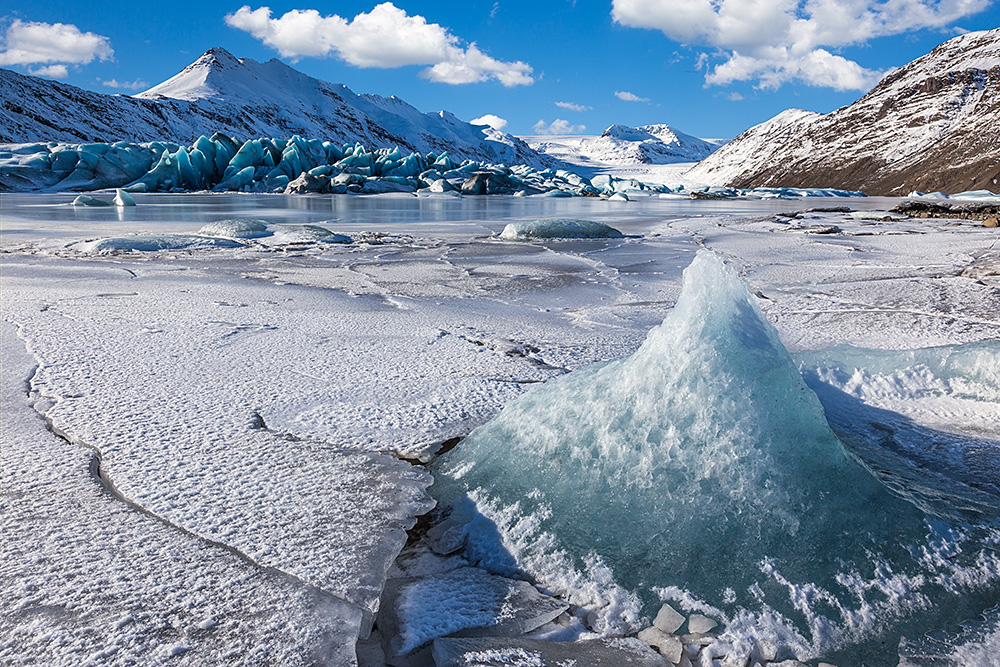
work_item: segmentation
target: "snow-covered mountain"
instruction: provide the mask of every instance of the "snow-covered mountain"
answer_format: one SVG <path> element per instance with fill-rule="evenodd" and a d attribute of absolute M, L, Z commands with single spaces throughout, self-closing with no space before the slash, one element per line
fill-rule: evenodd
<path fill-rule="evenodd" d="M 0 69 L 0 142 L 65 141 L 141 141 L 164 140 L 186 142 L 218 132 L 240 139 L 299 135 L 341 143 L 362 143 L 369 149 L 399 147 L 404 151 L 448 153 L 455 158 L 548 166 L 551 160 L 538 155 L 520 140 L 506 133 L 464 122 L 448 112 L 424 113 L 398 98 L 356 94 L 345 86 L 325 82 L 304 74 L 275 59 L 262 63 L 234 56 L 222 48 L 212 48 L 171 79 L 133 97 L 101 94 L 59 83 Z"/>
<path fill-rule="evenodd" d="M 530 147 L 539 152 L 573 164 L 586 163 L 596 163 L 606 165 L 651 165 L 696 162 L 705 158 L 718 148 L 718 144 L 693 137 L 664 124 L 635 127 L 613 125 L 599 136 L 543 136 L 523 137 Z"/>
<path fill-rule="evenodd" d="M 685 174 L 689 180 L 740 187 L 773 186 L 796 187 L 829 187 L 864 191 L 874 195 L 904 195 L 913 190 L 955 192 L 980 189 L 997 190 L 1000 173 L 1000 29 L 965 34 L 945 42 L 926 55 L 887 75 L 878 85 L 858 101 L 824 116 L 792 109 L 748 130 Z"/>

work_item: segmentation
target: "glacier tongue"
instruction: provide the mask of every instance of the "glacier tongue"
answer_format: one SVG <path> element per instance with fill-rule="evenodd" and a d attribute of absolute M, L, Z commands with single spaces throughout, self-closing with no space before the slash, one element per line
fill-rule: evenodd
<path fill-rule="evenodd" d="M 767 640 L 802 659 L 821 656 L 884 630 L 885 618 L 898 618 L 931 605 L 924 591 L 928 564 L 912 554 L 926 541 L 928 527 L 920 510 L 894 495 L 845 450 L 825 420 L 823 409 L 737 274 L 709 251 L 701 251 L 685 272 L 683 291 L 674 309 L 633 355 L 583 369 L 549 382 L 520 397 L 441 460 L 438 493 L 468 514 L 471 498 L 482 516 L 471 520 L 467 556 L 497 572 L 521 567 L 551 590 L 562 591 L 577 604 L 599 606 L 595 628 L 617 631 L 634 624 L 634 612 L 597 591 L 620 586 L 637 593 L 650 613 L 661 598 L 709 602 L 734 632 L 724 636 L 749 655 L 763 626 L 748 616 L 783 626 Z M 889 561 L 905 572 L 884 570 Z M 576 572 L 559 572 L 569 561 Z"/>

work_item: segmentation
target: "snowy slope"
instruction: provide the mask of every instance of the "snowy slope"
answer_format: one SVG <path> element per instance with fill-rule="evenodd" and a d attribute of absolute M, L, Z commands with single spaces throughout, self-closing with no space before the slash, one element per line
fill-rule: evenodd
<path fill-rule="evenodd" d="M 739 186 L 831 187 L 862 190 L 870 194 L 904 195 L 913 190 L 955 192 L 980 189 L 996 190 L 1000 174 L 1000 29 L 965 34 L 949 40 L 926 55 L 887 75 L 876 87 L 858 101 L 824 116 L 791 110 L 745 132 L 690 171 L 686 176 L 703 182 Z"/>
<path fill-rule="evenodd" d="M 262 64 L 250 59 L 238 59 L 222 48 L 213 48 L 172 78 L 134 97 L 101 94 L 0 69 L 0 142 L 60 141 L 135 141 L 168 140 L 188 142 L 217 131 L 241 139 L 298 135 L 342 143 L 362 143 L 369 149 L 399 146 L 403 151 L 448 152 L 452 157 L 548 166 L 549 162 L 513 136 L 466 123 L 447 112 L 423 113 L 398 98 L 356 94 L 347 87 L 314 79 L 274 59 Z"/>
<path fill-rule="evenodd" d="M 650 165 L 700 161 L 719 148 L 717 144 L 690 136 L 664 124 L 635 127 L 612 125 L 601 136 L 543 136 L 523 137 L 535 151 L 572 163 L 587 162 L 609 165 Z"/>

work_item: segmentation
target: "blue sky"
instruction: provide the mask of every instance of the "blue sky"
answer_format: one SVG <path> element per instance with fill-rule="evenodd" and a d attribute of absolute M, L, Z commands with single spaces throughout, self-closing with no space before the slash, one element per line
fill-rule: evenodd
<path fill-rule="evenodd" d="M 276 57 L 311 76 L 349 86 L 356 92 L 399 96 L 423 111 L 446 109 L 466 120 L 492 115 L 506 122 L 505 130 L 521 135 L 550 132 L 598 134 L 610 124 L 666 123 L 695 136 L 727 138 L 792 106 L 825 113 L 859 98 L 885 71 L 904 64 L 961 31 L 1000 28 L 1000 0 L 608 0 L 604 1 L 442 0 L 435 2 L 266 2 L 258 4 L 212 0 L 136 4 L 119 0 L 34 2 L 7 0 L 0 24 L 0 66 L 45 75 L 94 91 L 130 94 L 168 79 L 212 46 L 223 46 L 235 55 L 263 61 Z"/>

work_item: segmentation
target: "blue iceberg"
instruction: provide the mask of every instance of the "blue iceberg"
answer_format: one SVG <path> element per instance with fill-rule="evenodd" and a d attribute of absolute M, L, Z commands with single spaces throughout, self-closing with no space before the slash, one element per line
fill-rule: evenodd
<path fill-rule="evenodd" d="M 983 554 L 992 526 L 941 523 L 896 489 L 891 489 L 831 431 L 822 406 L 737 274 L 712 253 L 702 250 L 684 274 L 684 288 L 675 308 L 634 354 L 565 375 L 524 394 L 439 461 L 438 495 L 469 521 L 466 556 L 479 565 L 508 576 L 525 576 L 592 610 L 591 626 L 604 633 L 635 631 L 666 599 L 723 623 L 714 655 L 739 655 L 763 660 L 833 658 L 853 665 L 861 655 L 889 659 L 904 628 L 909 635 L 959 621 L 970 605 L 969 590 L 998 592 L 999 559 Z"/>

